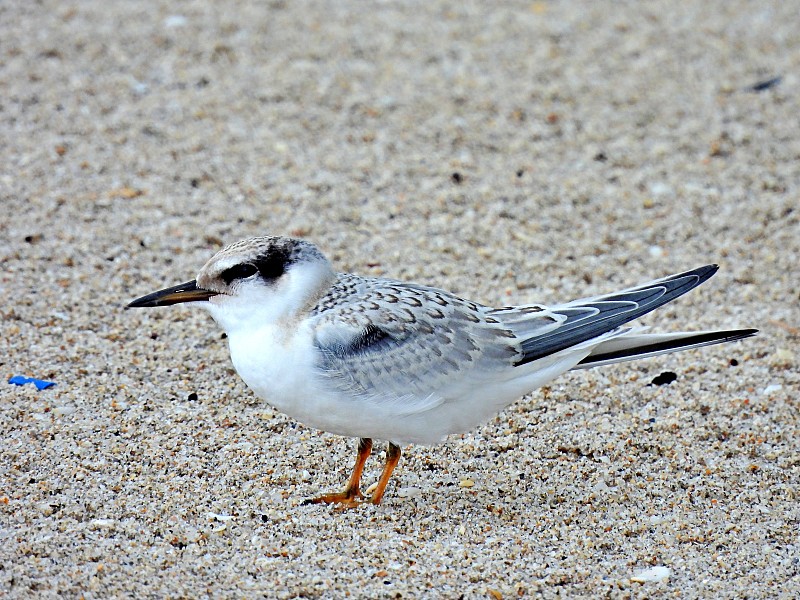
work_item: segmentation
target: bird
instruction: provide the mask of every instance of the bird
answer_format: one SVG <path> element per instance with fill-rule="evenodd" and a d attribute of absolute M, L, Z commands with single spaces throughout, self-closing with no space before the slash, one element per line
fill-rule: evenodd
<path fill-rule="evenodd" d="M 401 446 L 409 444 L 434 445 L 451 434 L 464 433 L 487 421 L 516 400 L 570 370 L 601 366 L 755 336 L 757 329 L 662 333 L 645 333 L 648 328 L 628 323 L 696 288 L 715 274 L 719 266 L 711 264 L 615 292 L 554 305 L 532 304 L 493 308 L 434 287 L 409 282 L 337 272 L 316 245 L 306 240 L 280 236 L 262 236 L 241 240 L 224 247 L 208 260 L 193 280 L 148 294 L 131 301 L 126 308 L 169 306 L 182 303 L 204 308 L 226 333 L 234 369 L 255 395 L 304 425 L 358 440 L 355 465 L 344 489 L 305 500 L 304 504 L 333 504 L 345 510 L 367 502 L 379 504 L 401 455 Z M 374 491 L 368 498 L 361 490 L 361 474 L 373 448 L 373 439 L 387 442 L 386 460 Z"/>

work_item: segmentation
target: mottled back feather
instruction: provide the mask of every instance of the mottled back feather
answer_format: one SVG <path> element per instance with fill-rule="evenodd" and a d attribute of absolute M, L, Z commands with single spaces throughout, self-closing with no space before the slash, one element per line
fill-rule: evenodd
<path fill-rule="evenodd" d="M 320 351 L 319 369 L 334 385 L 349 392 L 368 396 L 392 393 L 402 396 L 430 396 L 467 374 L 495 371 L 510 367 L 521 356 L 517 338 L 500 321 L 488 315 L 489 308 L 437 289 L 385 279 L 370 279 L 348 274 L 339 274 L 335 283 L 311 313 L 315 318 L 315 342 Z"/>

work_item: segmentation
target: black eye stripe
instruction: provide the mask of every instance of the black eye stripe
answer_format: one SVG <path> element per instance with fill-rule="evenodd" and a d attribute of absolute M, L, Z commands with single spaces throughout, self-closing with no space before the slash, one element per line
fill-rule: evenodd
<path fill-rule="evenodd" d="M 255 265 L 248 263 L 242 263 L 231 267 L 222 272 L 220 276 L 228 285 L 234 280 L 247 278 L 255 274 L 258 270 Z"/>
<path fill-rule="evenodd" d="M 284 273 L 289 259 L 286 253 L 273 251 L 266 255 L 258 257 L 255 261 L 255 266 L 264 280 L 268 281 L 276 279 Z"/>
<path fill-rule="evenodd" d="M 257 273 L 265 284 L 278 279 L 285 273 L 287 266 L 293 262 L 290 248 L 272 246 L 264 253 L 248 261 L 230 267 L 220 273 L 220 278 L 229 286 L 233 281 L 250 278 Z"/>

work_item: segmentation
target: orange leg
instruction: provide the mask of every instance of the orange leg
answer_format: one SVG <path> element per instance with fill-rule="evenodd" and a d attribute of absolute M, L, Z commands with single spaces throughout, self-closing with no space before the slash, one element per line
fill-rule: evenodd
<path fill-rule="evenodd" d="M 372 440 L 368 438 L 359 438 L 358 451 L 356 462 L 349 480 L 343 491 L 324 494 L 312 499 L 305 500 L 303 504 L 335 503 L 341 505 L 341 508 L 352 508 L 358 505 L 363 496 L 360 490 L 360 481 L 365 463 L 372 451 Z"/>
<path fill-rule="evenodd" d="M 400 447 L 390 442 L 388 446 L 386 461 L 377 486 L 369 501 L 376 505 L 380 503 L 383 497 L 387 485 L 392 473 L 399 461 L 401 455 L 401 451 Z"/>

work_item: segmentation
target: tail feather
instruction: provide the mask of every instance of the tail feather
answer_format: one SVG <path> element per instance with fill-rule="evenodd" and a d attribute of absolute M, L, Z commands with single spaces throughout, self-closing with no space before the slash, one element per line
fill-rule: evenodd
<path fill-rule="evenodd" d="M 581 369 L 650 357 L 673 352 L 715 344 L 744 339 L 755 335 L 758 330 L 754 329 L 741 329 L 739 330 L 692 332 L 667 333 L 663 334 L 643 334 L 621 335 L 610 339 L 597 345 L 589 355 L 576 365 L 573 369 Z"/>

